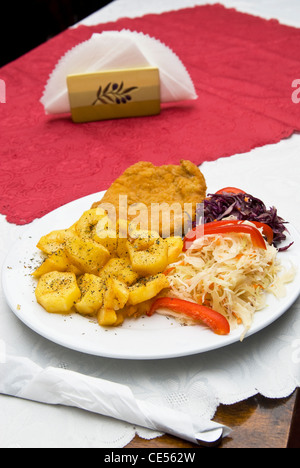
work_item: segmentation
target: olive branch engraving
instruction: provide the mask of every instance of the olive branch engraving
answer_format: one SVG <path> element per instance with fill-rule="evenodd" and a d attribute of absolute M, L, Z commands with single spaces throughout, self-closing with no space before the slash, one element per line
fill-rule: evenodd
<path fill-rule="evenodd" d="M 124 88 L 124 81 L 120 85 L 117 83 L 113 83 L 109 82 L 104 89 L 101 85 L 97 92 L 97 99 L 92 103 L 93 107 L 99 103 L 104 104 L 109 104 L 111 103 L 120 105 L 121 104 L 125 104 L 132 100 L 131 93 L 139 88 L 135 87 Z"/>

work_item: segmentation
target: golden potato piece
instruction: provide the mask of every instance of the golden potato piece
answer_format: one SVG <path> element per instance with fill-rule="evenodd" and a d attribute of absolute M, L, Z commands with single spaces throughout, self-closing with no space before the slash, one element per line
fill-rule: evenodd
<path fill-rule="evenodd" d="M 101 270 L 99 276 L 105 281 L 109 278 L 116 278 L 126 284 L 124 285 L 130 286 L 136 282 L 140 278 L 139 274 L 133 271 L 130 260 L 127 258 L 111 258 Z"/>
<path fill-rule="evenodd" d="M 93 239 L 96 231 L 96 228 L 100 220 L 106 217 L 106 212 L 100 208 L 91 209 L 84 212 L 75 225 L 76 232 L 79 237 L 86 239 Z"/>
<path fill-rule="evenodd" d="M 164 271 L 168 264 L 168 245 L 163 238 L 158 238 L 148 249 L 144 250 L 138 250 L 128 241 L 128 248 L 131 262 L 133 270 L 143 276 L 151 276 L 155 275 Z"/>
<path fill-rule="evenodd" d="M 65 251 L 60 249 L 55 252 L 47 258 L 45 260 L 40 267 L 36 269 L 32 276 L 39 278 L 45 274 L 53 271 L 66 272 L 71 272 L 77 275 L 81 275 L 81 271 L 76 267 L 70 263 L 69 259 Z"/>
<path fill-rule="evenodd" d="M 78 312 L 83 315 L 91 316 L 95 315 L 98 311 L 103 305 L 105 290 L 106 287 L 104 282 L 97 276 L 90 274 L 85 274 L 78 279 L 78 285 L 81 292 L 81 296 L 80 301 L 76 302 L 75 307 Z"/>
<path fill-rule="evenodd" d="M 37 301 L 48 313 L 57 313 L 66 314 L 70 313 L 75 303 L 80 298 L 81 294 L 80 290 L 77 284 L 75 273 L 57 272 L 51 272 L 42 276 L 39 281 L 35 293 Z"/>
<path fill-rule="evenodd" d="M 129 234 L 128 233 L 128 221 L 120 219 L 117 224 L 118 243 L 116 252 L 118 257 L 122 258 L 127 257 L 129 257 L 129 254 L 127 246 L 127 242 Z"/>
<path fill-rule="evenodd" d="M 159 294 L 162 290 L 170 287 L 168 280 L 164 274 L 159 274 L 153 277 L 144 278 L 140 279 L 137 283 L 130 287 L 129 288 L 129 296 L 127 304 L 130 305 L 135 305 L 149 300 L 153 298 Z"/>
<path fill-rule="evenodd" d="M 108 221 L 107 224 L 103 223 L 103 220 L 98 223 L 95 231 L 94 240 L 102 245 L 109 250 L 112 256 L 116 256 L 121 258 L 129 256 L 127 247 L 128 231 L 128 225 L 127 221 L 119 220 L 114 227 L 114 225 Z"/>
<path fill-rule="evenodd" d="M 123 324 L 126 317 L 124 313 L 122 312 L 124 311 L 117 311 L 117 321 L 112 325 L 115 327 L 117 327 Z"/>
<path fill-rule="evenodd" d="M 66 252 L 71 263 L 81 270 L 85 273 L 89 273 L 97 275 L 110 258 L 110 254 L 106 248 L 92 240 L 88 239 L 83 239 L 77 236 L 73 236 L 67 239 L 66 246 Z"/>
<path fill-rule="evenodd" d="M 53 254 L 48 258 L 46 258 L 39 268 L 36 269 L 32 275 L 33 276 L 37 278 L 39 278 L 45 274 L 54 271 L 58 271 L 62 272 L 66 271 L 68 264 L 69 266 L 69 261 L 67 256 L 65 252 L 61 249 L 58 250 L 58 251 Z"/>
<path fill-rule="evenodd" d="M 42 237 L 39 241 L 37 245 L 38 248 L 44 253 L 48 255 L 50 255 L 60 250 L 64 249 L 65 243 L 67 239 L 71 234 L 73 230 L 66 229 L 64 230 L 59 230 L 53 231 L 50 233 Z"/>
<path fill-rule="evenodd" d="M 132 246 L 135 250 L 146 250 L 150 248 L 156 241 L 156 240 L 160 238 L 159 234 L 155 231 L 151 231 L 136 229 L 132 229 L 134 230 L 130 230 L 130 242 Z"/>
<path fill-rule="evenodd" d="M 112 285 L 114 296 L 113 306 L 114 310 L 119 310 L 124 308 L 129 298 L 129 290 L 128 288 L 123 282 L 116 279 L 112 279 Z"/>
<path fill-rule="evenodd" d="M 129 258 L 129 254 L 127 242 L 127 238 L 118 238 L 117 247 L 116 253 L 119 258 Z"/>
<path fill-rule="evenodd" d="M 170 264 L 175 263 L 178 259 L 183 250 L 183 239 L 180 237 L 171 237 L 165 239 L 167 243 L 168 247 L 168 264 Z"/>
<path fill-rule="evenodd" d="M 105 282 L 105 292 L 103 302 L 103 308 L 108 309 L 120 310 L 125 306 L 128 300 L 129 294 L 129 290 L 127 286 L 116 278 L 108 278 Z"/>
<path fill-rule="evenodd" d="M 94 240 L 98 243 L 105 247 L 110 253 L 112 255 L 117 255 L 118 239 L 116 230 L 110 229 L 97 229 L 96 227 L 96 231 L 94 236 Z"/>
<path fill-rule="evenodd" d="M 97 315 L 98 322 L 100 326 L 104 327 L 115 326 L 118 321 L 118 317 L 116 311 L 113 309 L 101 308 Z"/>
<path fill-rule="evenodd" d="M 128 300 L 129 294 L 129 290 L 125 284 L 118 280 L 114 278 L 108 278 L 106 282 L 106 288 L 105 290 L 103 304 L 97 315 L 98 322 L 100 326 L 118 326 L 122 324 L 125 317 L 122 310 L 125 306 Z"/>

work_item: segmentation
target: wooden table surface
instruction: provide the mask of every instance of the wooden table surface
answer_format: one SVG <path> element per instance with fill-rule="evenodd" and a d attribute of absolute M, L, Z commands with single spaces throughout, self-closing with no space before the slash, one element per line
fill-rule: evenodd
<path fill-rule="evenodd" d="M 222 441 L 218 448 L 300 448 L 300 388 L 293 395 L 288 398 L 273 400 L 268 399 L 259 395 L 251 398 L 246 401 L 230 406 L 221 405 L 218 409 L 214 420 L 230 427 L 233 431 L 231 435 Z M 184 441 L 168 435 L 148 441 L 136 437 L 126 448 L 183 449 L 192 449 L 199 448 L 198 446 Z"/>

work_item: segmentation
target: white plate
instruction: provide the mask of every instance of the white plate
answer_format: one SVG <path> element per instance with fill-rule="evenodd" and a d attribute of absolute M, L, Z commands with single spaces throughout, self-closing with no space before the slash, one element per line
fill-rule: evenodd
<path fill-rule="evenodd" d="M 19 319 L 34 331 L 45 338 L 64 347 L 88 354 L 110 358 L 142 360 L 172 358 L 201 353 L 229 345 L 240 340 L 241 328 L 234 331 L 228 336 L 219 336 L 202 326 L 195 326 L 189 327 L 180 325 L 174 320 L 159 315 L 126 321 L 121 327 L 110 329 L 101 328 L 94 321 L 75 314 L 67 316 L 49 314 L 36 302 L 35 293 L 36 281 L 31 277 L 32 267 L 37 267 L 41 259 L 41 254 L 35 246 L 42 236 L 56 229 L 64 229 L 72 225 L 81 215 L 84 211 L 90 208 L 93 202 L 99 200 L 104 193 L 101 193 L 80 199 L 58 209 L 33 223 L 26 232 L 16 243 L 8 255 L 3 267 L 2 278 L 4 294 L 10 307 Z M 287 294 L 285 298 L 278 300 L 270 295 L 268 299 L 268 306 L 262 311 L 256 314 L 253 326 L 247 336 L 256 333 L 269 325 L 285 313 L 297 299 L 300 293 L 300 273 L 298 272 L 295 280 L 287 286 Z M 288 265 L 291 260 L 297 267 L 300 263 L 300 236 L 293 226 L 289 226 L 290 236 L 295 243 L 289 251 L 279 254 L 282 263 Z"/>

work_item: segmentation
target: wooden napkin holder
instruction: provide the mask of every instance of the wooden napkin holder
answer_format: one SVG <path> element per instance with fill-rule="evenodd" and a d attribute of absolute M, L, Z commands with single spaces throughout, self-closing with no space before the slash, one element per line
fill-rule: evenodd
<path fill-rule="evenodd" d="M 128 69 L 69 75 L 67 81 L 71 111 L 72 120 L 76 123 L 80 123 L 113 119 L 153 115 L 159 114 L 161 110 L 160 95 L 160 78 L 158 68 L 148 67 L 150 68 L 142 68 Z"/>

